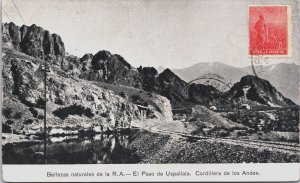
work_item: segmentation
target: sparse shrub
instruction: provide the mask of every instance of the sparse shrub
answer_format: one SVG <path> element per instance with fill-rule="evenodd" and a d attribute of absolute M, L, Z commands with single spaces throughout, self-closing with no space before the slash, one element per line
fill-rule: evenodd
<path fill-rule="evenodd" d="M 44 108 L 46 104 L 45 100 L 43 98 L 39 98 L 36 103 L 36 106 L 39 108 Z"/>
<path fill-rule="evenodd" d="M 53 128 L 52 126 L 48 126 L 47 129 L 47 133 L 50 133 Z"/>
<path fill-rule="evenodd" d="M 252 128 L 250 128 L 249 130 L 248 128 L 248 133 L 250 133 L 252 134 L 258 131 Z"/>
<path fill-rule="evenodd" d="M 141 96 L 138 94 L 133 94 L 131 97 L 132 101 L 135 102 L 141 99 Z"/>
<path fill-rule="evenodd" d="M 60 98 L 55 98 L 54 103 L 60 105 L 64 105 L 64 101 Z"/>
<path fill-rule="evenodd" d="M 120 96 L 124 98 L 126 98 L 126 93 L 123 91 L 119 93 Z"/>
<path fill-rule="evenodd" d="M 7 124 L 3 123 L 5 124 L 2 124 L 2 133 L 11 133 L 12 131 L 11 127 Z"/>
<path fill-rule="evenodd" d="M 239 127 L 232 127 L 228 129 L 225 130 L 232 132 L 236 130 L 241 130 L 243 128 Z"/>
<path fill-rule="evenodd" d="M 105 118 L 109 117 L 110 116 L 106 113 L 102 113 L 101 116 Z"/>
<path fill-rule="evenodd" d="M 38 115 L 37 118 L 40 119 L 44 119 L 44 115 Z"/>
<path fill-rule="evenodd" d="M 14 116 L 15 119 L 21 119 L 23 115 L 23 113 L 21 112 L 17 112 Z"/>
<path fill-rule="evenodd" d="M 91 118 L 95 115 L 91 112 L 93 111 L 89 108 L 86 108 L 83 113 L 84 115 L 90 118 Z"/>
<path fill-rule="evenodd" d="M 8 120 L 7 119 L 6 124 L 11 125 L 15 122 L 11 120 Z"/>
<path fill-rule="evenodd" d="M 237 134 L 239 136 L 247 136 L 247 133 L 244 131 L 238 131 Z"/>
<path fill-rule="evenodd" d="M 29 125 L 33 123 L 35 121 L 31 119 L 28 119 L 24 121 L 25 126 L 26 125 Z"/>
<path fill-rule="evenodd" d="M 223 129 L 221 129 L 221 130 L 217 132 L 217 136 L 220 137 L 225 137 L 229 136 L 230 132 Z"/>
<path fill-rule="evenodd" d="M 61 108 L 60 108 L 54 111 L 53 112 L 54 115 L 59 117 L 60 118 L 64 120 L 66 118 L 70 115 L 77 115 L 81 116 L 84 115 L 90 118 L 94 116 L 90 108 L 86 108 L 80 105 L 75 104 L 67 107 Z"/>
<path fill-rule="evenodd" d="M 193 131 L 192 130 L 191 134 L 194 135 L 202 134 L 202 132 L 203 134 L 202 129 L 197 129 Z"/>
<path fill-rule="evenodd" d="M 8 107 L 9 108 L 3 108 L 2 113 L 5 117 L 9 119 L 9 118 L 13 117 L 11 116 L 13 111 L 12 110 L 12 109 Z"/>
<path fill-rule="evenodd" d="M 29 110 L 32 114 L 34 118 L 35 116 L 35 119 L 38 115 L 38 111 L 32 107 L 30 107 Z"/>

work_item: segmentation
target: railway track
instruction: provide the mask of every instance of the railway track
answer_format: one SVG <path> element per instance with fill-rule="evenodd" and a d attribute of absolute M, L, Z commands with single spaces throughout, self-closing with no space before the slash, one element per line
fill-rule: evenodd
<path fill-rule="evenodd" d="M 204 140 L 214 142 L 220 142 L 229 144 L 234 145 L 240 145 L 254 148 L 263 149 L 269 149 L 273 151 L 283 151 L 295 154 L 296 153 L 300 153 L 300 144 L 284 142 L 261 141 L 259 140 L 240 139 L 228 138 L 223 138 L 205 137 L 197 135 L 193 135 L 185 133 L 169 131 L 167 130 L 161 130 L 158 129 L 154 130 L 150 130 L 150 131 L 175 135 L 177 135 L 195 140 L 196 141 L 202 141 Z"/>

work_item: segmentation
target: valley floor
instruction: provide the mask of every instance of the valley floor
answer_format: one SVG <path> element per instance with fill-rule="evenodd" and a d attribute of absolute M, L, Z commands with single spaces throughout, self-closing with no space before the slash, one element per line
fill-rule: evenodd
<path fill-rule="evenodd" d="M 142 159 L 140 163 L 276 163 L 299 162 L 299 146 L 295 147 L 296 150 L 284 150 L 273 145 L 265 146 L 265 144 L 254 144 L 243 142 L 229 140 L 213 139 L 202 139 L 194 141 L 176 134 L 167 134 L 157 133 L 141 130 L 136 133 L 132 138 L 130 143 L 128 144 L 128 148 Z"/>
<path fill-rule="evenodd" d="M 285 132 L 275 132 L 246 134 L 246 136 L 237 136 L 236 131 L 231 132 L 228 137 L 222 137 L 204 136 L 200 134 L 193 134 L 195 127 L 190 123 L 177 120 L 170 122 L 165 122 L 155 119 L 144 119 L 132 123 L 133 129 L 128 137 L 128 144 L 123 148 L 127 149 L 140 160 L 134 163 L 278 163 L 299 162 L 300 154 L 300 147 L 299 143 L 286 142 L 275 139 L 281 135 L 286 136 Z M 19 135 L 8 133 L 2 133 L 2 145 L 7 149 L 8 145 L 12 144 L 33 143 L 42 143 L 42 140 L 34 136 Z M 51 142 L 62 148 L 69 146 L 68 138 L 58 137 L 62 139 L 55 137 L 50 137 Z M 85 137 L 81 141 L 91 140 L 90 143 L 95 145 L 95 149 L 97 149 L 95 142 L 97 142 L 96 138 L 92 137 Z M 76 139 L 80 141 L 79 136 L 75 134 L 69 137 L 74 140 Z M 86 149 L 85 144 L 78 149 Z M 123 134 L 115 134 L 117 137 Z M 53 146 L 50 142 L 49 147 Z M 102 153 L 101 149 L 98 153 Z M 298 135 L 295 131 L 296 137 Z M 18 145 L 14 145 L 16 148 Z"/>

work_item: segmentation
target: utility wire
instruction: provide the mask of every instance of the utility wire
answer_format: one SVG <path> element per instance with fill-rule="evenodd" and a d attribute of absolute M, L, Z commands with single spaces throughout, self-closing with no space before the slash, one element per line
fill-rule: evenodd
<path fill-rule="evenodd" d="M 3 10 L 4 12 L 9 21 L 12 22 L 7 13 L 3 8 Z"/>
<path fill-rule="evenodd" d="M 17 6 L 14 1 L 15 0 L 12 0 L 13 3 L 20 17 L 23 22 L 23 24 L 25 24 L 26 26 L 26 24 Z"/>

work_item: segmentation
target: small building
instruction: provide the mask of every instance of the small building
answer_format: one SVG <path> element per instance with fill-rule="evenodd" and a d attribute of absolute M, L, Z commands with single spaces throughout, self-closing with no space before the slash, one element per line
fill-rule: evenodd
<path fill-rule="evenodd" d="M 148 112 L 148 107 L 136 104 L 136 105 L 138 108 L 140 112 L 140 116 L 143 118 L 147 118 L 148 114 L 147 110 Z"/>

